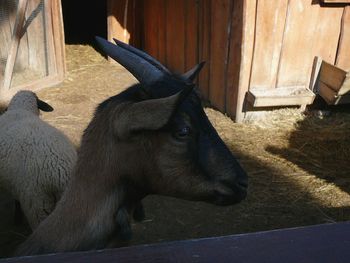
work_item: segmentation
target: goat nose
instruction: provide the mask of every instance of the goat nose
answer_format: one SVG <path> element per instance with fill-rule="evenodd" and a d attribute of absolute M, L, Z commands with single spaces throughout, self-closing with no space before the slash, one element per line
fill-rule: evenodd
<path fill-rule="evenodd" d="M 248 186 L 248 177 L 245 171 L 243 171 L 243 172 L 239 177 L 238 175 L 237 181 L 237 185 L 238 185 L 243 188 L 247 188 Z"/>

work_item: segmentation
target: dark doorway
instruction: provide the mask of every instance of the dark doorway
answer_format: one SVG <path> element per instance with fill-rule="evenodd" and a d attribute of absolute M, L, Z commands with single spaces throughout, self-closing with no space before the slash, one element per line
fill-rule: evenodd
<path fill-rule="evenodd" d="M 89 1 L 83 0 L 62 0 L 62 9 L 63 15 L 65 36 L 65 40 L 66 44 L 94 44 L 94 36 L 98 35 L 102 37 L 107 38 L 107 4 L 105 0 L 93 0 Z"/>

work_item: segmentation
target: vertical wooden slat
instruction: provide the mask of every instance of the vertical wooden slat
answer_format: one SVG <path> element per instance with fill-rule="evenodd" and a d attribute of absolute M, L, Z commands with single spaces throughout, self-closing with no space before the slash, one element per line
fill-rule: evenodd
<path fill-rule="evenodd" d="M 166 6 L 166 58 L 167 64 L 169 68 L 174 71 L 180 73 L 184 72 L 185 60 L 185 23 L 184 25 L 185 17 L 184 12 L 185 0 L 177 0 L 179 1 L 168 0 Z"/>
<path fill-rule="evenodd" d="M 210 72 L 211 76 L 210 77 L 209 98 L 212 105 L 221 111 L 225 111 L 226 80 L 225 82 L 228 57 L 227 58 L 228 52 L 228 23 L 230 15 L 231 0 L 223 0 L 221 1 L 212 1 L 211 10 L 211 14 L 212 18 L 211 23 L 211 49 Z"/>
<path fill-rule="evenodd" d="M 46 44 L 47 54 L 45 62 L 47 66 L 47 75 L 57 74 L 56 61 L 56 56 L 54 48 L 54 36 L 53 32 L 52 15 L 52 9 L 51 5 L 53 4 L 53 1 L 47 0 L 45 1 L 44 2 L 44 7 L 45 25 L 44 25 Z"/>
<path fill-rule="evenodd" d="M 340 21 L 340 17 L 342 13 L 341 7 L 328 7 L 310 4 L 310 1 L 304 0 L 294 0 L 289 3 L 288 15 L 286 22 L 286 26 L 281 56 L 280 67 L 278 74 L 277 87 L 294 86 L 304 86 L 308 87 L 311 73 L 313 60 L 315 56 L 320 56 L 327 60 L 334 61 L 336 52 L 340 27 L 340 23 L 334 21 Z"/>
<path fill-rule="evenodd" d="M 128 31 L 127 30 L 126 25 L 124 25 L 125 21 L 125 11 L 129 6 L 129 1 L 127 0 L 117 0 L 119 1 L 112 0 L 108 0 L 107 4 L 108 14 L 107 20 L 108 34 L 108 40 L 113 42 L 113 38 L 117 38 L 117 39 L 126 43 L 129 43 L 129 40 L 130 36 Z"/>
<path fill-rule="evenodd" d="M 51 7 L 52 9 L 52 30 L 54 38 L 54 45 L 56 61 L 57 76 L 57 80 L 55 81 L 58 82 L 63 81 L 65 73 L 66 73 L 65 52 L 65 42 L 64 31 L 62 11 L 61 4 L 61 0 L 56 0 L 52 1 Z"/>
<path fill-rule="evenodd" d="M 159 27 L 158 34 L 158 57 L 159 61 L 165 65 L 167 65 L 167 60 L 166 52 L 167 54 L 166 45 L 166 33 L 167 35 L 166 26 L 166 4 L 167 0 L 158 0 L 156 5 L 157 7 L 158 12 L 157 16 L 158 22 L 158 29 Z"/>
<path fill-rule="evenodd" d="M 251 68 L 252 59 L 253 55 L 254 37 L 255 33 L 256 9 L 256 0 L 243 0 L 243 16 L 242 35 L 241 58 L 240 64 L 239 83 L 237 94 L 237 101 L 235 119 L 236 122 L 241 122 L 244 118 L 244 109 L 245 97 L 249 87 Z"/>
<path fill-rule="evenodd" d="M 256 27 L 254 52 L 250 85 L 252 87 L 271 88 L 275 88 L 277 73 L 279 62 L 286 16 L 288 0 L 271 1 L 269 0 L 258 0 L 257 10 Z"/>
<path fill-rule="evenodd" d="M 239 81 L 240 69 L 242 56 L 242 41 L 243 31 L 242 33 L 243 25 L 243 0 L 239 0 L 237 1 L 233 1 L 232 20 L 231 22 L 229 52 L 229 58 L 227 72 L 226 102 L 226 112 L 230 117 L 234 117 L 236 114 L 237 97 L 238 93 Z"/>
<path fill-rule="evenodd" d="M 142 44 L 142 48 L 151 55 L 158 59 L 162 63 L 166 65 L 166 25 L 165 16 L 166 10 L 165 8 L 166 4 L 166 0 L 144 0 L 143 17 L 144 17 L 143 21 Z"/>
<path fill-rule="evenodd" d="M 198 0 L 186 0 L 185 3 L 185 26 L 186 24 L 185 31 L 185 69 L 186 71 L 193 67 L 194 65 L 198 63 Z"/>
<path fill-rule="evenodd" d="M 211 18 L 210 14 L 211 6 L 211 0 L 199 0 L 198 28 L 199 29 L 198 36 L 198 51 L 199 61 L 207 61 L 199 76 L 198 81 L 198 85 L 203 99 L 209 99 L 209 91 L 210 69 L 210 50 L 211 28 Z"/>
<path fill-rule="evenodd" d="M 128 15 L 127 28 L 130 36 L 129 43 L 130 44 L 136 47 L 140 47 L 141 42 L 140 37 L 140 33 L 142 29 L 143 28 L 139 25 L 142 25 L 142 19 L 143 1 L 131 0 L 129 0 L 127 14 Z"/>
<path fill-rule="evenodd" d="M 13 27 L 15 23 L 16 17 L 16 4 L 14 1 L 12 5 L 8 6 L 6 2 L 5 1 L 0 4 L 0 11 L 2 14 L 2 18 L 1 16 L 2 21 L 0 24 L 0 41 L 1 45 L 0 52 L 0 89 L 3 84 L 4 74 L 8 52 L 10 48 L 13 31 Z"/>
<path fill-rule="evenodd" d="M 144 14 L 144 24 L 143 22 L 144 40 L 143 47 L 145 51 L 151 55 L 157 58 L 158 56 L 158 52 L 159 48 L 158 47 L 159 43 L 158 38 L 158 33 L 161 29 L 159 28 L 160 26 L 158 22 L 158 14 L 160 10 L 158 10 L 158 5 L 153 2 L 155 1 L 149 0 L 145 0 L 144 2 L 144 6 L 143 10 Z"/>
<path fill-rule="evenodd" d="M 28 5 L 26 15 L 27 18 L 26 23 L 26 35 L 28 39 L 28 43 L 29 65 L 30 69 L 34 69 L 38 75 L 38 72 L 42 78 L 47 75 L 46 61 L 46 57 L 45 48 L 46 50 L 45 41 L 46 39 L 44 29 L 45 31 L 44 14 L 44 6 L 41 0 L 32 0 L 28 1 Z"/>
<path fill-rule="evenodd" d="M 339 42 L 339 46 L 336 61 L 336 66 L 337 66 L 345 70 L 350 70 L 350 6 L 346 6 L 343 13 L 342 17 L 341 26 L 341 30 Z"/>

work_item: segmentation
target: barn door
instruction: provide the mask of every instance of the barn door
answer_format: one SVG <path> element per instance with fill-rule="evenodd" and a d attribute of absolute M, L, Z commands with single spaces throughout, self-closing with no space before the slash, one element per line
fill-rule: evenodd
<path fill-rule="evenodd" d="M 8 100 L 14 93 L 20 89 L 37 89 L 54 84 L 62 80 L 65 69 L 64 62 L 64 42 L 61 13 L 60 0 L 0 0 L 0 41 L 1 45 L 0 50 L 0 100 Z"/>

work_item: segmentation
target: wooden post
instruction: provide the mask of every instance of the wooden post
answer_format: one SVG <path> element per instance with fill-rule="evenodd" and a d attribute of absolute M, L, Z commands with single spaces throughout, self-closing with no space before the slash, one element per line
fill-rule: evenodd
<path fill-rule="evenodd" d="M 238 90 L 237 93 L 237 101 L 235 121 L 238 122 L 242 122 L 244 118 L 244 106 L 246 94 L 249 88 L 250 82 L 250 78 L 252 66 L 252 59 L 254 51 L 255 33 L 256 6 L 256 1 L 247 0 L 243 0 L 243 25 L 241 53 L 240 69 Z"/>

